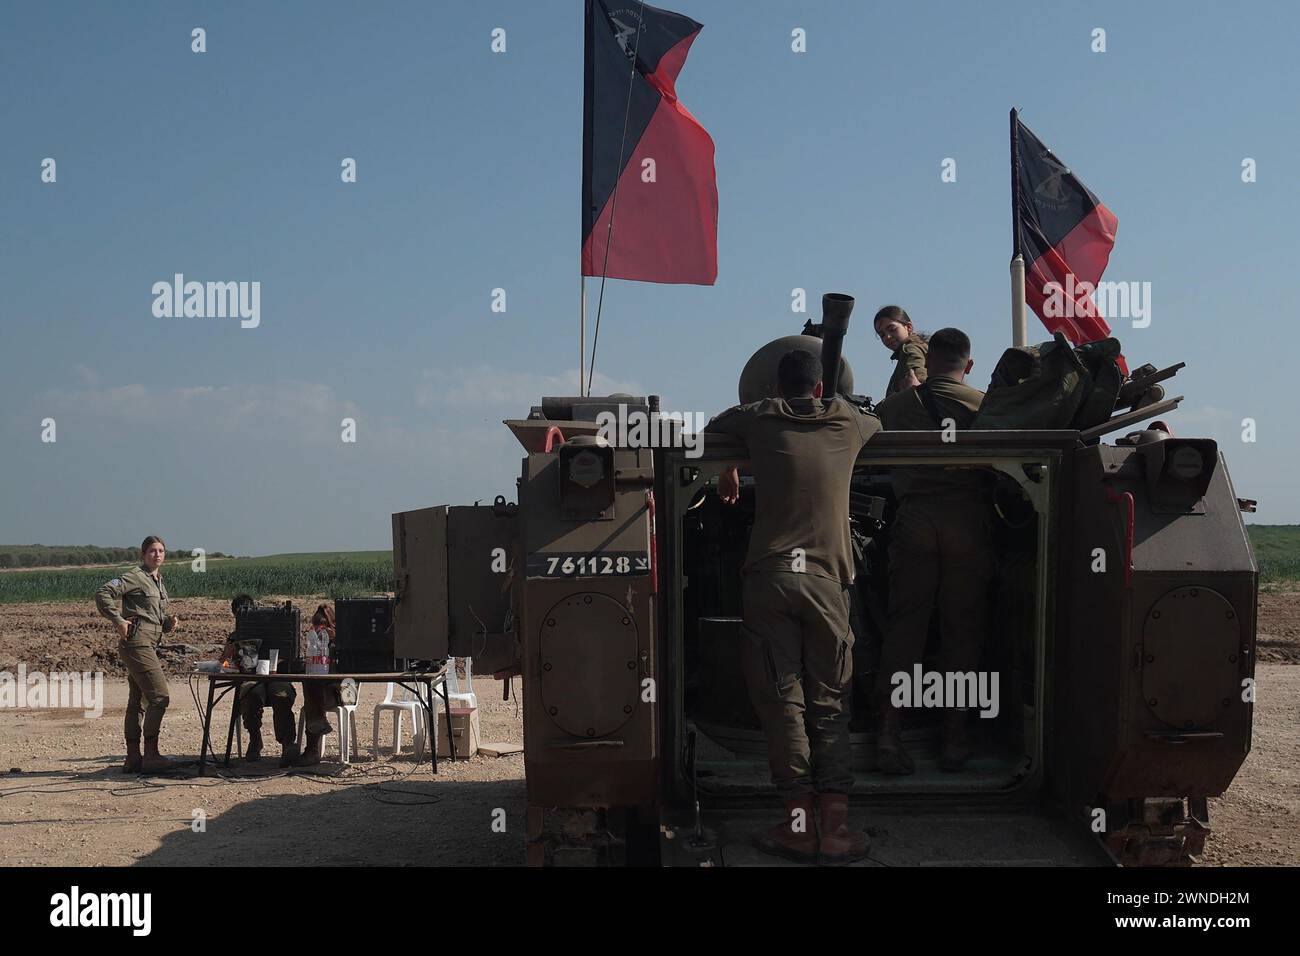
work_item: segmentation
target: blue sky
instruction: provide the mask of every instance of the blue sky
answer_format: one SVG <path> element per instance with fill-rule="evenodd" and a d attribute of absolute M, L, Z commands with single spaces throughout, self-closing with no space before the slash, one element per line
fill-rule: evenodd
<path fill-rule="evenodd" d="M 155 532 L 177 543 L 239 553 L 388 547 L 391 511 L 513 494 L 521 453 L 500 420 L 523 415 L 542 394 L 572 393 L 577 361 L 582 4 L 577 0 L 396 3 L 8 3 L 0 7 L 0 263 L 0 484 L 0 542 L 129 544 Z M 955 324 L 972 334 L 980 386 L 1009 339 L 1007 260 L 1010 248 L 1007 112 L 1012 105 L 1120 218 L 1107 279 L 1152 283 L 1150 328 L 1113 324 L 1133 364 L 1188 362 L 1174 384 L 1188 401 L 1170 420 L 1177 433 L 1217 438 L 1225 448 L 1238 494 L 1260 499 L 1259 522 L 1300 522 L 1293 489 L 1300 435 L 1289 358 L 1272 369 L 1269 356 L 1291 348 L 1297 251 L 1300 76 L 1293 47 L 1300 16 L 1294 4 L 874 4 L 683 0 L 670 6 L 705 24 L 677 84 L 681 99 L 715 138 L 720 201 L 718 285 L 710 288 L 610 281 L 606 293 L 596 384 L 664 395 L 665 408 L 712 412 L 734 402 L 737 373 L 754 348 L 803 324 L 790 310 L 791 289 L 851 292 L 860 304 L 845 347 L 861 392 L 880 394 L 892 364 L 868 328 L 875 307 L 898 301 L 924 330 Z M 230 319 L 154 318 L 151 286 L 180 272 L 192 279 L 261 281 L 261 325 L 249 330 Z M 343 416 L 357 419 L 357 443 L 338 440 Z M 342 158 L 358 160 L 358 183 L 340 182 Z M 207 29 L 207 53 L 190 52 L 192 28 Z M 41 183 L 43 158 L 56 159 L 58 183 Z M 1242 443 L 1240 421 L 1255 418 L 1259 441 Z M 57 442 L 39 441 L 44 417 L 57 420 Z M 957 160 L 957 182 L 940 182 L 941 161 Z M 507 52 L 490 52 L 493 28 L 506 29 Z M 807 53 L 790 51 L 793 28 L 807 31 Z M 1258 182 L 1241 182 L 1243 158 L 1256 159 Z M 1107 52 L 1091 52 L 1093 28 L 1106 29 Z M 496 287 L 507 290 L 507 312 L 490 311 Z"/>

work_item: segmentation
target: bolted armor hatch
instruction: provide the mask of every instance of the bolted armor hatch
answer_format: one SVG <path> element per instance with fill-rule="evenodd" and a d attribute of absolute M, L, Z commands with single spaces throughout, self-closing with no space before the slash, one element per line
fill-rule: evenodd
<path fill-rule="evenodd" d="M 597 593 L 576 593 L 555 604 L 543 618 L 539 638 L 541 675 L 540 689 L 544 710 L 560 729 L 575 737 L 587 739 L 607 736 L 623 726 L 635 710 L 639 695 L 638 631 L 632 613 L 622 604 L 608 595 Z"/>
<path fill-rule="evenodd" d="M 1144 700 L 1152 712 L 1168 725 L 1185 730 L 1213 726 L 1240 695 L 1239 666 L 1241 643 L 1239 623 L 1231 603 L 1219 592 L 1205 587 L 1180 587 L 1167 592 L 1150 608 L 1144 625 L 1142 655 L 1142 683 Z"/>

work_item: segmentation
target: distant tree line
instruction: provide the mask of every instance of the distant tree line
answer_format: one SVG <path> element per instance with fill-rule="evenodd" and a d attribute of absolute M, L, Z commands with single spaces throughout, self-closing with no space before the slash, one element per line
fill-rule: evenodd
<path fill-rule="evenodd" d="M 0 545 L 0 568 L 31 568 L 66 565 L 116 565 L 137 561 L 139 557 L 138 547 L 116 548 L 90 545 L 50 546 L 35 544 L 31 545 Z M 169 549 L 168 558 L 188 559 L 192 549 Z M 227 557 L 221 551 L 207 552 L 208 557 Z"/>

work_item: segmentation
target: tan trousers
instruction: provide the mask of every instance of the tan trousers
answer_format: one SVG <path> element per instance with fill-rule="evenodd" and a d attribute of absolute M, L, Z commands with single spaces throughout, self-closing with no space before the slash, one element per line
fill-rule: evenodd
<path fill-rule="evenodd" d="M 141 736 L 141 717 L 143 713 L 143 737 L 150 738 L 158 736 L 162 719 L 169 702 L 169 685 L 157 653 L 157 646 L 162 636 L 161 629 L 147 625 L 138 625 L 127 640 L 119 642 L 119 654 L 128 672 L 128 697 L 124 725 L 124 737 L 129 742 L 138 741 Z"/>
<path fill-rule="evenodd" d="M 284 744 L 295 744 L 297 731 L 292 709 L 297 695 L 293 685 L 287 682 L 276 681 L 268 684 L 257 683 L 245 686 L 241 695 L 240 708 L 244 726 L 249 732 L 261 732 L 265 707 L 270 706 L 273 712 L 273 725 L 277 742 Z"/>
<path fill-rule="evenodd" d="M 894 673 L 910 671 L 922 658 L 933 612 L 938 608 L 943 670 L 951 672 L 967 672 L 978 668 L 987 620 L 987 594 L 992 572 L 989 517 L 986 504 L 979 497 L 949 498 L 918 496 L 905 498 L 897 512 L 889 554 L 889 625 L 881 656 L 876 689 L 882 700 L 888 697 Z"/>
<path fill-rule="evenodd" d="M 742 590 L 745 639 L 743 666 L 750 695 L 765 735 L 773 783 L 786 799 L 813 791 L 846 793 L 852 788 L 848 692 L 852 671 L 849 589 L 841 583 L 812 574 L 780 571 L 746 574 Z"/>

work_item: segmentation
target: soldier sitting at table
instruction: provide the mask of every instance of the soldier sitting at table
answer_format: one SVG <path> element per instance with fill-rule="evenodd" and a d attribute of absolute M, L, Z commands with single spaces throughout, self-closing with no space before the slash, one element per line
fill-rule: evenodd
<path fill-rule="evenodd" d="M 244 727 L 251 738 L 245 758 L 250 763 L 260 759 L 263 747 L 261 732 L 264 710 L 268 705 L 272 708 L 275 736 L 282 749 L 280 765 L 286 767 L 294 764 L 300 755 L 293 711 L 297 695 L 292 683 L 284 681 L 247 683 L 240 689 L 240 710 Z M 253 607 L 255 603 L 251 596 L 242 593 L 231 601 L 232 613 L 237 616 L 242 610 Z M 234 660 L 237 653 L 235 644 L 236 632 L 231 633 L 222 654 L 222 660 Z"/>
<path fill-rule="evenodd" d="M 304 699 L 303 709 L 305 728 L 305 740 L 301 756 L 297 761 L 298 766 L 312 766 L 320 763 L 323 757 L 324 735 L 334 732 L 327 716 L 328 711 L 339 706 L 341 681 L 303 681 Z M 335 637 L 335 617 L 333 607 L 328 604 L 320 604 L 314 613 L 311 622 L 311 629 L 325 632 L 332 644 Z M 355 689 L 355 683 L 348 683 Z"/>

